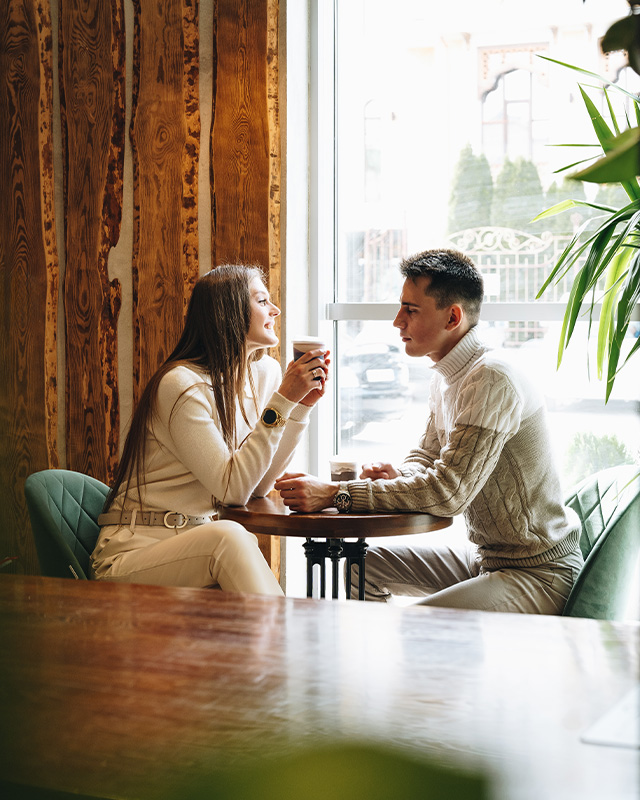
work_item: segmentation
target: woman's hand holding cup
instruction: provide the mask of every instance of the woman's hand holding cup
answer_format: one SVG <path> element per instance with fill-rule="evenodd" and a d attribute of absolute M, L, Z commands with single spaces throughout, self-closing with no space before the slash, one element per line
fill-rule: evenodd
<path fill-rule="evenodd" d="M 288 399 L 312 407 L 324 394 L 330 361 L 329 352 L 321 339 L 308 337 L 293 340 L 294 358 L 288 365 L 279 390 L 282 395 Z"/>

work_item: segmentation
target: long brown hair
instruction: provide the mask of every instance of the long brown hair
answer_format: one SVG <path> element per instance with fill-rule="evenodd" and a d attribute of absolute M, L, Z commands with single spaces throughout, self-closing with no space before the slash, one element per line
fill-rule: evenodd
<path fill-rule="evenodd" d="M 104 510 L 108 510 L 124 483 L 126 499 L 135 469 L 140 502 L 144 475 L 146 435 L 150 426 L 160 382 L 168 371 L 178 365 L 196 366 L 210 378 L 223 438 L 232 455 L 236 447 L 236 400 L 243 391 L 247 376 L 247 336 L 251 322 L 250 285 L 255 278 L 263 279 L 263 272 L 258 266 L 224 265 L 216 268 L 205 274 L 195 284 L 188 306 L 183 332 L 173 351 L 154 374 L 145 388 L 132 418 L 114 482 L 105 501 Z M 250 356 L 252 361 L 260 358 L 264 351 L 260 350 Z M 239 403 L 242 414 L 248 424 L 243 404 Z M 249 372 L 250 386 L 255 399 L 253 383 Z"/>

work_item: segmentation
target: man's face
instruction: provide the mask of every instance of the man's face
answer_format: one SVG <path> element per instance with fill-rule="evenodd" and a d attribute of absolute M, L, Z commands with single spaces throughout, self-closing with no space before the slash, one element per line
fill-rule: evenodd
<path fill-rule="evenodd" d="M 455 344 L 450 329 L 451 307 L 438 309 L 433 297 L 424 293 L 431 281 L 430 276 L 414 279 L 405 279 L 400 298 L 401 307 L 396 316 L 393 325 L 399 329 L 407 355 L 414 357 L 427 356 L 435 362 L 444 357 Z"/>

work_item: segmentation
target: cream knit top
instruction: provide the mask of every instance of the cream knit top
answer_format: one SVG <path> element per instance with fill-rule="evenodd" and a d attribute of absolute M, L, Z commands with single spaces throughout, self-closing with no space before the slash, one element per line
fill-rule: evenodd
<path fill-rule="evenodd" d="M 212 515 L 218 504 L 243 505 L 253 496 L 262 496 L 270 491 L 276 478 L 284 472 L 307 425 L 311 408 L 288 400 L 276 391 L 283 377 L 278 363 L 271 357 L 266 356 L 251 365 L 257 397 L 257 411 L 254 405 L 248 383 L 241 399 L 249 422 L 247 427 L 238 405 L 236 417 L 238 446 L 232 455 L 223 440 L 211 385 L 205 374 L 185 366 L 176 366 L 161 379 L 151 425 L 146 438 L 145 484 L 142 488 L 142 504 L 138 499 L 135 470 L 125 509 L 172 510 L 191 515 Z M 266 406 L 276 409 L 287 421 L 284 427 L 269 428 L 257 420 Z M 122 507 L 122 500 L 117 496 L 112 510 Z"/>
<path fill-rule="evenodd" d="M 578 550 L 580 523 L 574 512 L 563 506 L 561 488 L 552 458 L 542 393 L 525 374 L 507 361 L 503 355 L 482 345 L 474 328 L 442 359 L 433 366 L 435 373 L 431 381 L 428 424 L 418 447 L 410 452 L 400 469 L 401 477 L 390 480 L 360 480 L 347 483 L 353 499 L 353 511 L 374 510 L 420 511 L 440 516 L 464 515 L 470 541 L 476 544 L 480 564 L 489 569 L 540 564 Z"/>

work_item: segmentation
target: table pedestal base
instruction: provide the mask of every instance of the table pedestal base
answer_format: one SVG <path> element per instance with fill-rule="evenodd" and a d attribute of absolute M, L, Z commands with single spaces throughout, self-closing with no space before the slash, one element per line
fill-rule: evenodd
<path fill-rule="evenodd" d="M 359 539 L 355 542 L 350 542 L 337 538 L 329 538 L 325 540 L 319 540 L 307 538 L 303 546 L 305 551 L 307 566 L 307 597 L 313 597 L 313 568 L 316 564 L 320 566 L 320 595 L 323 599 L 326 595 L 326 574 L 325 565 L 327 556 L 331 559 L 332 577 L 332 598 L 337 599 L 339 595 L 339 560 L 344 557 L 346 561 L 346 598 L 350 600 L 351 592 L 351 568 L 353 564 L 357 564 L 359 568 L 359 600 L 364 600 L 365 594 L 365 558 L 368 545 L 364 539 Z"/>

